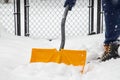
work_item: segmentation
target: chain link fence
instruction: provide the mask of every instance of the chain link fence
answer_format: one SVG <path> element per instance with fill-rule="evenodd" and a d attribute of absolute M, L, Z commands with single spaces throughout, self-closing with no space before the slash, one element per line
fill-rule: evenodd
<path fill-rule="evenodd" d="M 64 10 L 64 7 L 63 7 L 65 0 L 28 0 L 30 1 L 29 14 L 29 25 L 30 23 L 29 29 L 30 33 L 30 37 L 38 38 L 55 39 L 60 37 L 61 31 L 60 32 L 61 25 L 61 21 Z M 88 34 L 88 30 L 89 14 L 89 7 L 88 9 L 89 1 L 87 0 L 77 0 L 76 4 L 72 11 L 69 11 L 69 12 L 66 23 L 66 37 L 70 37 L 83 35 L 87 35 Z"/>
<path fill-rule="evenodd" d="M 60 38 L 61 36 L 61 21 L 64 11 L 65 8 L 63 7 L 65 0 L 23 0 L 19 3 L 15 1 L 19 1 L 17 0 L 9 0 L 9 2 L 8 3 L 2 2 L 0 1 L 0 22 L 2 23 L 3 27 L 5 27 L 8 32 L 14 34 L 18 32 L 19 31 L 19 33 L 26 31 L 25 34 L 32 38 L 40 38 L 53 39 Z M 90 3 L 95 0 L 77 0 L 75 7 L 71 10 L 73 11 L 69 11 L 68 16 L 66 22 L 66 27 L 65 25 L 66 31 L 66 37 L 71 37 L 87 35 L 90 31 L 90 27 L 93 26 L 89 23 L 92 23 L 90 18 L 94 19 L 95 15 L 97 18 L 96 14 L 98 13 L 96 13 L 92 16 L 91 17 L 90 9 L 95 9 L 95 7 L 90 4 Z M 17 13 L 15 10 L 18 10 L 17 7 L 18 9 L 17 5 L 22 5 Z M 22 27 L 22 28 L 24 27 L 25 29 L 23 31 L 18 30 Z M 97 23 L 97 20 L 94 20 L 93 25 Z M 20 26 L 20 27 L 17 24 L 16 26 L 16 21 Z M 18 21 L 18 17 L 20 19 L 22 19 Z M 23 27 L 23 25 L 21 26 L 23 23 L 25 24 Z M 98 2 L 96 1 L 94 2 L 97 2 L 93 4 L 95 4 Z M 24 14 L 24 16 L 19 16 Z M 26 24 L 27 26 L 27 30 L 26 27 L 25 26 Z M 20 10 L 23 12 L 19 12 Z M 27 12 L 28 15 L 25 14 Z M 24 2 L 29 1 L 26 3 Z M 19 13 L 21 14 L 19 15 L 18 13 Z M 26 20 L 22 20 L 23 19 L 25 19 Z M 20 23 L 19 21 L 20 21 L 22 22 Z M 97 27 L 96 24 L 95 26 Z"/>
<path fill-rule="evenodd" d="M 4 2 L 3 0 L 0 0 L 0 22 L 1 24 L 7 31 L 8 32 L 12 34 L 16 33 L 15 32 L 14 27 L 14 8 L 13 1 L 12 0 L 8 2 Z M 5 1 L 6 1 L 7 0 L 5 0 Z"/>

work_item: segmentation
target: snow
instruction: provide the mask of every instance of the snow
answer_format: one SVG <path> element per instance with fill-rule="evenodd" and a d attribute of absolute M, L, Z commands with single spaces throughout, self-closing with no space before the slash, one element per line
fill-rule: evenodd
<path fill-rule="evenodd" d="M 103 53 L 103 48 L 104 34 L 95 35 L 89 36 L 82 36 L 71 38 L 67 38 L 66 42 L 65 49 L 73 49 L 78 50 L 76 49 L 84 50 L 82 49 L 87 50 L 87 59 L 85 67 L 84 72 L 84 74 L 80 74 L 81 68 L 80 66 L 66 65 L 62 63 L 60 64 L 49 62 L 51 63 L 30 63 L 31 51 L 31 49 L 35 47 L 40 48 L 55 48 L 59 49 L 60 39 L 58 39 L 50 41 L 42 39 L 33 39 L 26 37 L 22 37 L 14 36 L 6 32 L 6 30 L 1 27 L 0 28 L 0 80 L 119 80 L 120 78 L 120 59 L 112 59 L 108 61 L 100 63 L 92 60 L 99 56 Z M 91 63 L 87 63 L 89 61 L 91 61 Z M 119 54 L 120 52 L 120 47 L 119 49 Z"/>

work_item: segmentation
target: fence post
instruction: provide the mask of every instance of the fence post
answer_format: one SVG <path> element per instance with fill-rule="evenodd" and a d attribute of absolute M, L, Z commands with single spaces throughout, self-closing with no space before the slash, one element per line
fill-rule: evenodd
<path fill-rule="evenodd" d="M 25 9 L 24 13 L 25 25 L 24 24 L 25 30 L 25 36 L 29 36 L 29 0 L 24 0 L 24 11 Z"/>
<path fill-rule="evenodd" d="M 89 35 L 95 34 L 94 29 L 94 0 L 89 0 L 89 7 L 88 5 L 89 11 Z"/>
<path fill-rule="evenodd" d="M 21 28 L 20 15 L 20 0 L 14 0 L 14 17 L 15 29 L 15 35 L 21 36 Z"/>
<path fill-rule="evenodd" d="M 97 0 L 97 33 L 98 35 L 101 31 L 101 0 Z"/>

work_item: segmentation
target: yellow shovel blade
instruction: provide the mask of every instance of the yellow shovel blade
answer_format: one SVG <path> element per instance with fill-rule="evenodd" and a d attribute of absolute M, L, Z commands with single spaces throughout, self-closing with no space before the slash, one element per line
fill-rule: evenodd
<path fill-rule="evenodd" d="M 56 49 L 41 49 L 33 48 L 32 51 L 31 61 L 29 62 L 55 62 L 59 63 L 60 58 L 59 60 L 59 54 L 58 54 Z"/>
<path fill-rule="evenodd" d="M 30 60 L 31 63 L 36 62 L 53 62 L 60 63 L 64 63 L 68 65 L 72 65 L 71 64 L 75 66 L 80 66 L 78 65 L 83 66 L 84 66 L 86 61 L 86 51 L 84 50 L 66 50 L 62 49 L 61 51 L 57 51 L 56 49 L 41 49 L 33 48 L 32 51 L 31 62 Z"/>
<path fill-rule="evenodd" d="M 62 63 L 64 63 L 70 65 L 71 64 L 75 66 L 80 66 L 78 65 L 83 66 L 84 66 L 86 61 L 86 51 L 84 50 L 64 50 L 64 49 L 60 51 L 62 52 L 60 52 L 62 55 L 61 59 L 62 57 L 61 62 Z"/>

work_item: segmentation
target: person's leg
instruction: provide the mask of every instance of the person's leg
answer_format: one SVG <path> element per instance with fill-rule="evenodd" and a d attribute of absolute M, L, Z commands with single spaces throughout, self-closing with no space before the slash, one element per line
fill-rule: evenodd
<path fill-rule="evenodd" d="M 120 11 L 120 5 L 118 3 L 114 2 L 112 1 L 114 0 L 103 0 L 103 5 L 102 3 L 105 17 L 106 30 L 105 33 L 105 39 L 104 44 L 105 42 L 104 49 L 105 49 L 104 53 L 101 58 L 101 61 L 105 61 L 112 58 L 116 58 L 119 57 L 118 52 L 119 43 L 118 45 L 116 42 L 117 40 L 120 35 L 120 13 L 119 15 Z"/>
<path fill-rule="evenodd" d="M 103 43 L 108 44 L 111 42 L 113 42 L 117 40 L 117 39 L 120 35 L 120 25 L 119 27 L 120 23 L 120 13 L 119 15 L 120 11 L 120 5 L 118 5 L 120 2 L 119 0 L 119 3 L 112 2 L 114 1 L 112 0 L 103 0 L 103 5 L 102 3 L 105 17 L 106 30 L 105 33 L 105 42 Z"/>

